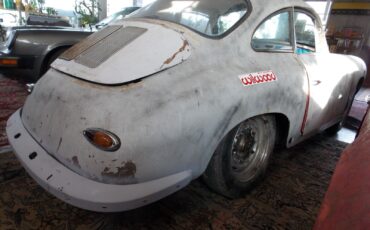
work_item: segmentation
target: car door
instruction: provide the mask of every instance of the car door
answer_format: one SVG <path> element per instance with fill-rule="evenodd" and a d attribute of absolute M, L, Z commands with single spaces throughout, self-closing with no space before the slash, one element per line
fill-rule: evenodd
<path fill-rule="evenodd" d="M 295 57 L 294 50 L 294 41 L 292 19 L 293 8 L 285 8 L 270 15 L 257 26 L 251 41 L 251 45 L 255 52 L 253 56 L 254 60 L 258 60 L 255 64 L 256 71 L 272 71 L 277 78 L 277 87 L 270 92 L 276 98 L 275 103 L 279 105 L 283 110 L 282 112 L 287 115 L 290 121 L 290 125 L 289 144 L 293 144 L 300 139 L 302 135 L 301 131 L 301 127 L 305 112 L 307 99 L 307 75 L 304 67 L 299 60 Z M 265 90 L 269 90 L 267 84 Z M 254 75 L 250 73 L 248 76 Z"/>
<path fill-rule="evenodd" d="M 302 133 L 305 134 L 313 133 L 334 124 L 340 120 L 345 111 L 349 95 L 348 79 L 340 74 L 337 70 L 341 66 L 334 66 L 340 64 L 335 61 L 335 56 L 325 51 L 318 43 L 324 41 L 320 37 L 318 20 L 311 14 L 303 10 L 294 9 L 294 14 L 293 21 L 295 33 L 295 54 L 302 63 L 307 71 L 308 81 L 308 99 L 307 108 L 304 121 L 302 127 Z"/>

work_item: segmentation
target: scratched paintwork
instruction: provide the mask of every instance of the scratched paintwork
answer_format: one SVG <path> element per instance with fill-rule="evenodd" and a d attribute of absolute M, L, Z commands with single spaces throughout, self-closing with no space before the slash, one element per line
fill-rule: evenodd
<path fill-rule="evenodd" d="M 23 108 L 22 120 L 25 127 L 37 142 L 51 155 L 64 165 L 80 175 L 102 183 L 125 184 L 147 182 L 185 171 L 190 170 L 192 179 L 199 177 L 205 170 L 220 140 L 233 128 L 246 119 L 263 114 L 278 114 L 288 121 L 287 138 L 283 140 L 287 147 L 292 146 L 324 128 L 340 121 L 361 77 L 365 76 L 364 62 L 354 57 L 329 54 L 323 29 L 316 35 L 317 53 L 304 57 L 291 53 L 255 52 L 250 45 L 253 33 L 263 19 L 278 10 L 292 6 L 308 7 L 303 2 L 288 0 L 273 4 L 266 0 L 260 1 L 252 0 L 253 10 L 247 20 L 227 36 L 221 39 L 209 39 L 173 23 L 154 20 L 130 20 L 118 22 L 126 26 L 146 27 L 147 32 L 115 54 L 96 68 L 89 68 L 72 61 L 58 59 L 47 73 L 38 83 Z M 82 134 L 84 129 L 98 127 L 114 132 L 123 143 L 117 152 L 105 152 L 88 143 Z M 270 70 L 277 76 L 278 81 L 244 87 L 238 76 Z M 319 92 L 326 92 L 332 90 L 327 96 L 328 103 L 321 107 Z M 318 78 L 323 80 L 320 90 L 314 90 L 313 81 Z M 303 125 L 307 105 L 309 108 L 306 121 Z M 337 67 L 338 62 L 346 66 L 341 70 Z M 78 165 L 73 163 L 73 157 L 78 157 Z M 159 40 L 164 35 L 168 36 L 168 40 Z M 316 60 L 327 60 L 324 65 Z M 308 8 L 313 15 L 317 15 Z"/>

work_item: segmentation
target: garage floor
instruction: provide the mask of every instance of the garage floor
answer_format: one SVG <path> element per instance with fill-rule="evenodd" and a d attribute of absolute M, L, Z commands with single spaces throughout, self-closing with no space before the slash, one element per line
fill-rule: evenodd
<path fill-rule="evenodd" d="M 319 135 L 291 149 L 275 152 L 270 169 L 267 174 L 267 178 L 242 199 L 229 200 L 211 191 L 199 180 L 194 181 L 186 188 L 154 204 L 132 211 L 114 214 L 102 214 L 81 210 L 64 203 L 50 195 L 34 182 L 24 171 L 16 159 L 13 153 L 0 154 L 0 229 L 110 229 L 135 229 L 139 228 L 152 229 L 233 229 L 243 228 L 252 229 L 311 229 L 314 223 L 334 169 L 340 155 L 346 144 L 324 135 Z"/>

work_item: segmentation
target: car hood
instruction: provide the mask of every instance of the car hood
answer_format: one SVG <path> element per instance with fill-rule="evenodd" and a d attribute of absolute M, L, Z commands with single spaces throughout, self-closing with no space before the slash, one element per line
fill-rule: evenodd
<path fill-rule="evenodd" d="M 191 49 L 188 42 L 181 33 L 172 28 L 169 23 L 158 24 L 140 21 L 122 21 L 109 25 L 100 31 L 91 35 L 68 50 L 58 59 L 52 65 L 53 68 L 60 71 L 78 78 L 101 84 L 110 85 L 115 85 L 135 81 L 176 65 L 186 60 L 191 55 Z"/>

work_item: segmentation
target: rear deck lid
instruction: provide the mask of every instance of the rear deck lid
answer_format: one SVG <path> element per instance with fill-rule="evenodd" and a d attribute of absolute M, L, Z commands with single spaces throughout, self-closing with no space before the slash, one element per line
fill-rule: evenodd
<path fill-rule="evenodd" d="M 190 56 L 190 48 L 189 44 L 185 39 L 182 34 L 166 26 L 144 22 L 122 21 L 122 23 L 114 24 L 106 27 L 100 31 L 91 35 L 68 50 L 58 59 L 52 65 L 53 68 L 73 76 L 96 83 L 111 85 L 126 83 L 142 78 L 181 63 Z"/>

